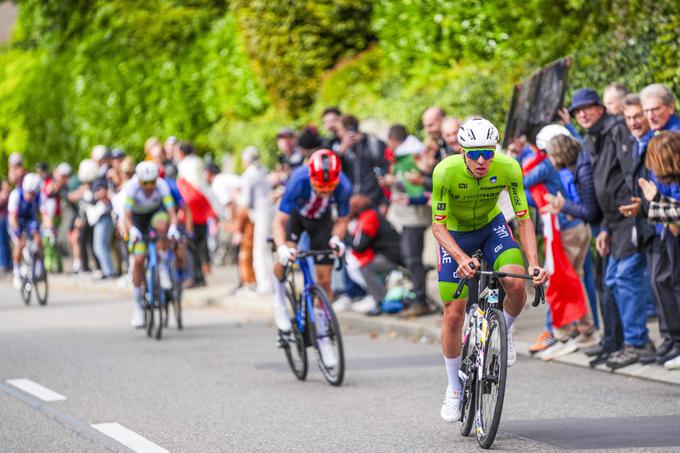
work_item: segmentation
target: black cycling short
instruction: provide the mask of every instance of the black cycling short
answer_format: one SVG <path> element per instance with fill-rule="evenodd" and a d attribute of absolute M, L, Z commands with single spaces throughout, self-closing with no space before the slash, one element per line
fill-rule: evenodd
<path fill-rule="evenodd" d="M 152 224 L 159 220 L 167 220 L 167 212 L 163 209 L 159 208 L 149 213 L 144 214 L 132 213 L 132 224 L 143 233 L 141 234 L 147 235 Z"/>
<path fill-rule="evenodd" d="M 325 250 L 329 248 L 329 242 L 332 236 L 333 221 L 329 209 L 320 219 L 311 219 L 300 215 L 297 210 L 293 210 L 290 214 L 289 218 L 286 224 L 286 240 L 297 243 L 302 233 L 306 231 L 309 235 L 311 240 L 310 248 L 313 250 Z M 334 261 L 333 257 L 325 256 L 318 257 L 314 256 L 315 264 L 333 264 Z"/>

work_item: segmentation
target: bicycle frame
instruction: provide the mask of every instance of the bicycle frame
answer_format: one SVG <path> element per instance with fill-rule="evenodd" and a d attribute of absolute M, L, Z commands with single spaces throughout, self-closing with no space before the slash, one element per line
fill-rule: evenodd
<path fill-rule="evenodd" d="M 316 285 L 310 268 L 305 257 L 296 260 L 303 275 L 305 303 L 300 305 L 295 315 L 300 333 L 305 334 L 305 315 L 309 312 L 310 320 L 311 322 L 315 322 L 315 314 L 313 308 L 313 301 L 311 295 L 311 288 Z M 295 299 L 298 300 L 298 295 L 294 294 Z M 292 288 L 296 288 L 294 284 Z"/>

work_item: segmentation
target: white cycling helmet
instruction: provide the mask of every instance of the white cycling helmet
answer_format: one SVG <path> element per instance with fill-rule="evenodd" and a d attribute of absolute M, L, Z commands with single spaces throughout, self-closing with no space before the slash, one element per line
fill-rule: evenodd
<path fill-rule="evenodd" d="M 546 150 L 549 141 L 553 138 L 560 135 L 564 135 L 569 136 L 571 135 L 568 129 L 562 125 L 556 124 L 550 124 L 545 126 L 540 130 L 536 136 L 535 143 L 536 147 L 542 150 Z"/>
<path fill-rule="evenodd" d="M 72 167 L 67 163 L 60 163 L 56 168 L 54 171 L 55 176 L 70 176 L 72 172 Z"/>
<path fill-rule="evenodd" d="M 496 127 L 488 120 L 481 118 L 472 118 L 464 123 L 460 128 L 458 132 L 458 141 L 462 148 L 477 148 L 484 147 L 495 148 L 499 139 L 499 133 Z"/>
<path fill-rule="evenodd" d="M 40 189 L 41 180 L 40 176 L 34 173 L 29 173 L 24 176 L 22 183 L 22 188 L 24 192 L 36 192 Z"/>
<path fill-rule="evenodd" d="M 100 161 L 101 160 L 105 157 L 108 152 L 108 148 L 104 145 L 97 145 L 93 147 L 91 154 L 92 159 L 96 161 Z"/>
<path fill-rule="evenodd" d="M 155 162 L 149 161 L 143 161 L 137 165 L 135 172 L 139 179 L 139 180 L 143 182 L 154 181 L 158 178 L 159 172 L 158 166 Z"/>
<path fill-rule="evenodd" d="M 99 166 L 94 160 L 90 159 L 85 159 L 80 163 L 78 173 L 78 179 L 83 183 L 89 183 L 96 179 L 99 175 Z"/>

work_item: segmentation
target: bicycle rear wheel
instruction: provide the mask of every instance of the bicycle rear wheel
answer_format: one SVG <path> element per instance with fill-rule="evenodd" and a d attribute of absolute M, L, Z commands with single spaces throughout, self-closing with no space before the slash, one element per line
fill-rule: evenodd
<path fill-rule="evenodd" d="M 47 274 L 43 258 L 41 257 L 36 257 L 33 262 L 33 287 L 39 304 L 43 306 L 47 304 L 48 290 Z"/>
<path fill-rule="evenodd" d="M 339 323 L 326 294 L 321 288 L 314 286 L 310 290 L 314 303 L 314 312 L 315 323 L 308 322 L 309 332 L 315 351 L 318 365 L 321 371 L 328 383 L 335 386 L 340 386 L 343 380 L 345 368 L 344 359 L 344 351 L 341 333 Z M 324 354 L 320 351 L 324 348 Z M 308 319 L 312 318 L 308 314 Z"/>
<path fill-rule="evenodd" d="M 159 271 L 157 267 L 154 267 L 153 272 L 153 281 L 155 293 L 154 298 L 154 302 L 151 309 L 156 311 L 158 316 L 158 321 L 155 333 L 155 338 L 159 341 L 162 337 L 162 331 L 165 321 L 165 315 L 167 307 L 166 292 L 161 288 L 160 284 Z"/>
<path fill-rule="evenodd" d="M 29 278 L 23 277 L 21 279 L 21 286 L 20 291 L 22 300 L 23 300 L 25 305 L 30 305 L 30 302 L 33 285 Z"/>
<path fill-rule="evenodd" d="M 484 354 L 482 365 L 482 369 L 477 371 L 482 374 L 476 391 L 478 409 L 476 430 L 478 442 L 481 447 L 487 449 L 492 445 L 495 439 L 500 422 L 503 407 L 507 368 L 507 328 L 503 314 L 499 309 L 489 308 L 485 319 L 488 323 L 487 336 L 483 346 Z"/>
<path fill-rule="evenodd" d="M 153 335 L 155 323 L 154 316 L 155 292 L 156 290 L 155 285 L 156 285 L 155 281 L 152 276 L 150 283 L 148 274 L 145 279 L 145 289 L 144 287 L 145 301 L 144 309 L 145 315 L 145 324 L 148 338 Z M 147 270 L 147 272 L 152 272 L 152 270 Z"/>
<path fill-rule="evenodd" d="M 475 337 L 476 331 L 474 324 L 474 313 L 477 307 L 476 303 L 469 309 L 463 336 L 462 357 L 459 374 L 462 386 L 459 426 L 460 431 L 463 436 L 467 436 L 470 434 L 474 419 L 475 408 L 476 366 L 477 352 L 475 347 L 476 343 Z"/>
<path fill-rule="evenodd" d="M 308 372 L 308 360 L 304 338 L 300 330 L 296 315 L 299 311 L 299 308 L 291 288 L 286 288 L 286 299 L 288 303 L 289 316 L 291 320 L 291 331 L 288 333 L 280 333 L 280 337 L 281 345 L 284 350 L 288 363 L 296 378 L 300 380 L 305 380 Z"/>

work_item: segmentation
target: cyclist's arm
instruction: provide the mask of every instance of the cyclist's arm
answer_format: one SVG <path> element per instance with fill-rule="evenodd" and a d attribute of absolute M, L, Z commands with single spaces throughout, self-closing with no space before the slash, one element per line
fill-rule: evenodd
<path fill-rule="evenodd" d="M 18 216 L 19 210 L 19 205 L 20 201 L 18 191 L 12 191 L 8 199 L 8 218 L 11 229 L 14 231 L 18 230 L 19 226 L 19 220 Z"/>
<path fill-rule="evenodd" d="M 287 222 L 289 218 L 289 214 L 281 211 L 277 211 L 273 222 L 272 229 L 272 233 L 274 242 L 277 248 L 278 247 L 286 243 L 286 238 L 285 227 Z"/>

